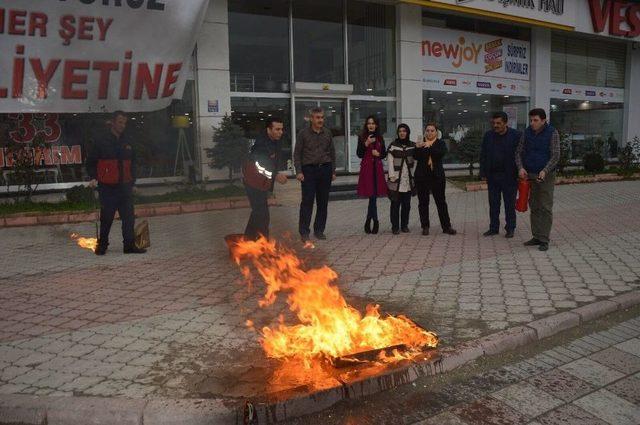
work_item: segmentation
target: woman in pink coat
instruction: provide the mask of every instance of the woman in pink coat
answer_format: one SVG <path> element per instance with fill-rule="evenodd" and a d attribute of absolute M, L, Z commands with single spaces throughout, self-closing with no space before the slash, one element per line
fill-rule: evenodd
<path fill-rule="evenodd" d="M 378 233 L 379 225 L 377 210 L 377 197 L 387 197 L 387 188 L 382 161 L 386 156 L 386 151 L 384 141 L 380 133 L 379 119 L 373 115 L 366 118 L 361 134 L 358 139 L 357 152 L 358 157 L 362 158 L 360 168 L 359 179 L 357 189 L 358 196 L 368 198 L 369 202 L 366 219 L 364 227 L 365 233 Z"/>

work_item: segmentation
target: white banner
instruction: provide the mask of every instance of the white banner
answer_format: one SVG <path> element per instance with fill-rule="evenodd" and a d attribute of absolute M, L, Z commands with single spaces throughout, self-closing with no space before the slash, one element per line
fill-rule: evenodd
<path fill-rule="evenodd" d="M 106 112 L 120 109 L 126 111 L 151 111 L 167 107 L 173 98 L 182 96 L 191 55 L 209 0 L 50 0 L 0 0 L 0 112 Z"/>
<path fill-rule="evenodd" d="M 423 88 L 430 90 L 442 90 L 460 92 L 529 96 L 530 64 L 530 42 L 440 28 L 423 27 L 423 39 L 420 47 L 423 60 Z"/>

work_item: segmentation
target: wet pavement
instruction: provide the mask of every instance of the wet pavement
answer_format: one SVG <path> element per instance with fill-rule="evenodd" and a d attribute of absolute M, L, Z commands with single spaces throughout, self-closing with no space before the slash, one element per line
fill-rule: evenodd
<path fill-rule="evenodd" d="M 264 289 L 259 281 L 247 286 L 235 264 L 230 261 L 223 236 L 243 230 L 248 214 L 246 209 L 150 218 L 152 248 L 143 256 L 123 256 L 116 223 L 112 231 L 110 250 L 103 258 L 77 247 L 68 237 L 73 231 L 89 237 L 94 233 L 93 223 L 0 229 L 0 394 L 20 394 L 146 398 L 153 397 L 224 397 L 231 401 L 263 396 L 293 388 L 313 389 L 308 382 L 282 374 L 279 363 L 265 358 L 256 333 L 245 325 L 250 318 L 257 329 L 276 324 L 281 313 L 286 323 L 294 323 L 283 299 L 266 309 L 257 306 Z M 316 250 L 304 250 L 294 236 L 291 244 L 312 268 L 326 263 L 339 273 L 338 285 L 352 305 L 363 311 L 367 303 L 380 303 L 383 312 L 407 315 L 422 327 L 438 332 L 444 346 L 475 338 L 557 312 L 635 289 L 639 286 L 640 261 L 640 181 L 557 187 L 552 249 L 545 253 L 521 245 L 529 236 L 527 215 L 519 215 L 515 239 L 482 237 L 488 225 L 486 192 L 448 192 L 449 207 L 458 236 L 443 235 L 435 226 L 428 237 L 419 235 L 416 199 L 411 218 L 412 233 L 392 236 L 388 223 L 388 200 L 380 199 L 381 234 L 365 235 L 362 230 L 366 209 L 366 200 L 331 202 L 326 241 L 316 241 Z M 273 235 L 295 232 L 298 219 L 295 202 L 272 209 Z"/>
<path fill-rule="evenodd" d="M 381 394 L 363 399 L 342 403 L 321 413 L 284 422 L 289 425 L 320 423 L 328 425 L 383 425 L 387 424 L 428 425 L 505 425 L 509 424 L 548 425 L 632 425 L 640 423 L 640 308 L 636 307 L 629 311 L 613 315 L 586 326 L 556 336 L 536 347 L 528 347 L 490 359 L 483 359 L 446 375 L 422 378 L 409 385 Z"/>

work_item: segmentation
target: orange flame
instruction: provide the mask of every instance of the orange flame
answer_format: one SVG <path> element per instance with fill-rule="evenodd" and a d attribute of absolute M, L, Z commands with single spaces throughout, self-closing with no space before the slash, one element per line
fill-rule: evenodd
<path fill-rule="evenodd" d="M 81 237 L 76 233 L 72 233 L 70 236 L 72 240 L 76 241 L 77 245 L 83 248 L 93 251 L 95 251 L 95 250 L 97 246 L 97 239 L 95 238 L 89 238 Z"/>
<path fill-rule="evenodd" d="M 300 323 L 289 326 L 281 319 L 276 328 L 264 327 L 261 332 L 261 344 L 268 357 L 279 359 L 301 359 L 308 368 L 312 359 L 325 357 L 334 358 L 350 354 L 403 344 L 409 349 L 406 354 L 395 352 L 390 356 L 380 355 L 378 360 L 387 362 L 412 357 L 425 347 L 436 347 L 438 343 L 437 334 L 422 329 L 405 316 L 381 316 L 378 305 L 368 305 L 364 315 L 347 303 L 334 282 L 338 276 L 336 272 L 327 266 L 315 269 L 303 270 L 301 261 L 293 252 L 271 240 L 262 238 L 257 241 L 239 240 L 230 246 L 233 259 L 239 264 L 244 260 L 251 261 L 266 284 L 266 293 L 258 305 L 265 307 L 274 303 L 279 292 L 286 292 L 289 309 L 295 313 Z"/>

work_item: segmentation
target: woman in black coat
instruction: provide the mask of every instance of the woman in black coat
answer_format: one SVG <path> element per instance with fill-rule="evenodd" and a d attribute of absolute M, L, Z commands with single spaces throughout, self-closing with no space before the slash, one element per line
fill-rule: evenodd
<path fill-rule="evenodd" d="M 443 232 L 450 235 L 456 234 L 456 230 L 452 228 L 445 196 L 446 179 L 444 169 L 442 164 L 443 158 L 447 152 L 446 144 L 442 139 L 438 139 L 438 131 L 436 123 L 428 123 L 425 129 L 424 137 L 416 143 L 415 157 L 417 162 L 417 166 L 415 172 L 415 178 L 416 186 L 419 202 L 419 212 L 423 235 L 428 235 L 430 226 L 429 217 L 429 195 L 432 194 L 435 201 L 438 212 L 439 219 Z"/>

